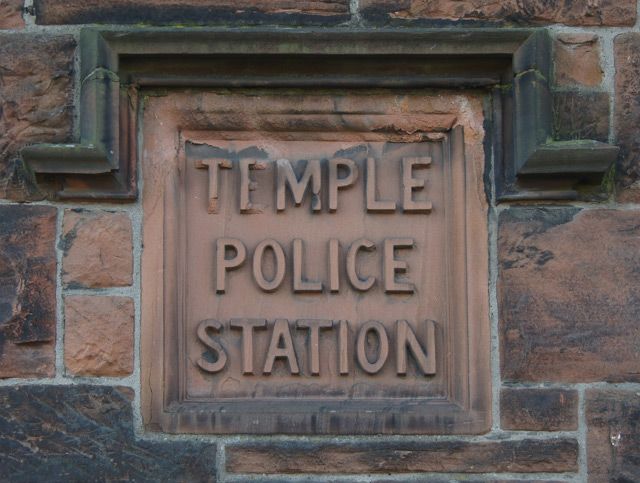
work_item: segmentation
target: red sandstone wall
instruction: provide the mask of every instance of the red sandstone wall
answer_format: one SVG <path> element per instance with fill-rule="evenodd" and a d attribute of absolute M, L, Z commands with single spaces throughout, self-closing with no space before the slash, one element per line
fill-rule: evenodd
<path fill-rule="evenodd" d="M 640 33 L 635 0 L 397 0 L 219 1 L 203 0 L 0 0 L 0 379 L 0 480 L 81 480 L 96 479 L 243 481 L 247 475 L 271 475 L 279 481 L 302 475 L 339 481 L 447 481 L 466 478 L 482 481 L 640 481 L 640 204 Z M 140 204 L 114 205 L 56 203 L 45 201 L 20 160 L 19 149 L 29 143 L 73 140 L 77 82 L 75 58 L 80 26 L 94 23 L 107 24 L 245 25 L 367 27 L 549 26 L 555 39 L 555 123 L 560 139 L 589 138 L 615 142 L 622 148 L 605 202 L 547 205 L 499 204 L 491 220 L 495 290 L 490 294 L 494 307 L 494 429 L 481 437 L 225 438 L 166 438 L 145 434 L 140 424 L 138 350 L 140 223 Z"/>

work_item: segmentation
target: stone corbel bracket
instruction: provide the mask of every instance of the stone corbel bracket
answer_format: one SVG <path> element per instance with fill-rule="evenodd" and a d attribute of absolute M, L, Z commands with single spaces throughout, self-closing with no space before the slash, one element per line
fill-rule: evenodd
<path fill-rule="evenodd" d="M 53 186 L 53 197 L 68 199 L 134 200 L 137 196 L 136 177 L 136 110 L 138 94 L 143 89 L 229 87 L 462 89 L 485 89 L 489 94 L 486 153 L 494 166 L 497 199 L 572 199 L 578 197 L 576 186 L 585 180 L 598 183 L 617 156 L 618 147 L 591 140 L 560 142 L 553 141 L 552 105 L 549 84 L 551 64 L 551 41 L 544 29 L 443 29 L 359 30 L 297 29 L 293 30 L 201 29 L 151 29 L 119 30 L 83 29 L 80 41 L 80 138 L 77 144 L 38 144 L 24 147 L 22 157 L 41 183 Z"/>

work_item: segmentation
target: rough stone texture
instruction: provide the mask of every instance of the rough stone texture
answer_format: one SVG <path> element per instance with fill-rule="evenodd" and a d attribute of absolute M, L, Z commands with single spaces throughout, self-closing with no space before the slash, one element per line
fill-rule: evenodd
<path fill-rule="evenodd" d="M 636 18 L 636 2 L 632 0 L 532 0 L 528 1 L 514 0 L 360 0 L 360 8 L 364 17 L 374 20 L 411 19 L 449 21 L 472 21 L 497 22 L 511 24 L 543 24 L 560 23 L 570 25 L 595 26 L 633 26 Z"/>
<path fill-rule="evenodd" d="M 566 86 L 576 86 L 595 87 L 601 84 L 603 77 L 603 72 L 601 64 L 599 39 L 597 35 L 589 34 L 559 34 L 556 38 L 554 43 L 555 53 L 555 80 L 557 85 Z"/>
<path fill-rule="evenodd" d="M 609 94 L 605 92 L 562 91 L 553 93 L 554 109 L 554 120 L 556 136 L 558 140 L 591 139 L 607 142 L 609 138 L 610 110 Z"/>
<path fill-rule="evenodd" d="M 22 12 L 24 1 L 22 0 L 0 0 L 0 29 L 19 29 L 24 27 L 24 22 L 22 16 Z"/>
<path fill-rule="evenodd" d="M 615 102 L 615 124 L 617 143 L 621 149 L 616 171 L 617 176 L 618 198 L 620 202 L 640 202 L 640 139 L 637 129 L 640 124 L 640 77 L 638 73 L 640 69 L 640 33 L 626 33 L 616 37 L 614 42 L 616 75 L 615 84 L 616 95 Z"/>
<path fill-rule="evenodd" d="M 55 369 L 54 349 L 56 318 L 56 257 L 55 252 L 56 208 L 41 206 L 4 205 L 0 207 L 0 378 L 19 377 L 42 377 L 53 376 Z"/>
<path fill-rule="evenodd" d="M 305 23 L 322 23 L 344 21 L 349 18 L 349 0 L 221 0 L 191 0 L 180 2 L 173 0 L 34 0 L 37 24 L 67 24 L 98 23 L 131 24 L 135 23 L 197 25 L 221 23 L 264 23 L 268 22 Z"/>
<path fill-rule="evenodd" d="M 535 431 L 550 431 L 577 430 L 578 402 L 578 395 L 576 391 L 555 389 L 526 389 L 504 388 L 501 392 L 501 425 L 503 429 Z"/>
<path fill-rule="evenodd" d="M 464 473 L 505 472 L 523 473 L 532 472 L 572 472 L 577 470 L 578 445 L 574 439 L 557 439 L 550 441 L 529 440 L 475 443 L 462 442 L 400 443 L 320 445 L 309 443 L 279 443 L 230 446 L 227 450 L 227 471 L 238 473 L 283 474 L 292 473 L 372 473 L 460 472 Z"/>
<path fill-rule="evenodd" d="M 83 296 L 66 296 L 65 301 L 65 320 L 64 357 L 67 371 L 75 375 L 90 376 L 123 376 L 131 374 L 133 370 L 134 324 L 134 304 L 132 299 L 127 297 Z"/>
<path fill-rule="evenodd" d="M 102 211 L 65 210 L 61 246 L 64 251 L 63 266 L 63 282 L 69 288 L 99 288 L 132 285 L 133 250 L 132 243 L 132 225 L 128 214 Z"/>
<path fill-rule="evenodd" d="M 73 62 L 75 42 L 72 36 L 58 36 L 0 33 L 0 197 L 21 201 L 32 199 L 41 199 L 44 195 L 39 192 L 19 157 L 18 150 L 26 144 L 38 142 L 65 142 L 71 137 L 73 107 Z"/>
<path fill-rule="evenodd" d="M 640 481 L 640 397 L 639 392 L 596 390 L 589 390 L 586 394 L 586 417 L 588 430 L 587 437 L 588 465 L 589 481 L 594 482 L 608 481 L 613 482 L 635 482 Z"/>
<path fill-rule="evenodd" d="M 0 387 L 0 481 L 37 481 L 43 478 L 51 482 L 90 481 L 215 481 L 215 445 L 183 441 L 169 442 L 136 440 L 133 431 L 133 420 L 131 407 L 132 391 L 126 388 L 95 386 L 43 386 Z"/>
<path fill-rule="evenodd" d="M 515 480 L 507 479 L 469 479 L 465 478 L 462 480 L 454 480 L 446 477 L 435 479 L 430 475 L 427 479 L 421 480 L 415 480 L 424 483 L 452 483 L 452 481 L 462 481 L 465 483 L 562 483 L 562 481 L 566 482 L 566 480 L 533 479 L 519 479 Z M 391 480 L 384 478 L 386 479 L 375 480 L 371 480 L 371 483 L 407 483 L 408 480 L 400 478 Z"/>
<path fill-rule="evenodd" d="M 584 210 L 569 207 L 561 208 L 520 207 L 504 211 L 499 217 L 499 270 L 498 295 L 500 314 L 502 373 L 505 380 L 574 382 L 595 381 L 640 381 L 640 299 L 637 288 L 640 284 L 640 225 L 638 211 Z"/>

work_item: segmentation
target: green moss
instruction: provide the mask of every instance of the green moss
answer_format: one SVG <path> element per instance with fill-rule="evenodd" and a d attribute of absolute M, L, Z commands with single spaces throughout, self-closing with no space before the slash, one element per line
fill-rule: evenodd
<path fill-rule="evenodd" d="M 601 184 L 601 188 L 603 192 L 610 195 L 614 193 L 615 187 L 615 173 L 616 175 L 615 162 L 605 174 L 602 180 Z"/>

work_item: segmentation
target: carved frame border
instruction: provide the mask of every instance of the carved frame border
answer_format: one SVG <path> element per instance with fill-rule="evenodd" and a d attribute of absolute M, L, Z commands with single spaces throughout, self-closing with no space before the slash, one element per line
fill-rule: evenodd
<path fill-rule="evenodd" d="M 53 187 L 52 198 L 124 201 L 137 199 L 136 168 L 135 98 L 140 88 L 183 87 L 413 87 L 485 88 L 491 92 L 493 114 L 488 128 L 487 153 L 493 160 L 497 199 L 575 199 L 579 195 L 574 187 L 584 179 L 601 180 L 618 153 L 618 147 L 591 140 L 563 142 L 554 141 L 550 89 L 551 41 L 545 29 L 378 29 L 374 30 L 316 29 L 187 29 L 165 28 L 118 30 L 88 28 L 82 30 L 80 41 L 80 140 L 73 144 L 35 144 L 22 149 L 23 158 L 40 183 Z M 230 68 L 223 71 L 210 67 L 221 63 Z"/>
<path fill-rule="evenodd" d="M 306 398 L 301 401 L 287 396 L 277 400 L 263 399 L 254 400 L 225 398 L 207 401 L 193 400 L 186 397 L 184 374 L 185 352 L 184 311 L 185 303 L 185 237 L 184 186 L 187 163 L 185 150 L 180 148 L 190 139 L 181 135 L 167 142 L 166 152 L 176 153 L 176 167 L 163 163 L 167 172 L 145 185 L 147 192 L 143 202 L 155 208 L 146 213 L 143 234 L 146 248 L 142 257 L 143 296 L 142 301 L 141 377 L 144 382 L 141 397 L 143 419 L 147 430 L 183 434 L 304 434 L 308 435 L 435 434 L 484 434 L 491 428 L 491 396 L 488 306 L 483 304 L 488 288 L 487 270 L 476 270 L 488 247 L 476 241 L 481 234 L 470 220 L 478 211 L 470 192 L 480 187 L 469 181 L 473 168 L 465 153 L 464 127 L 457 126 L 440 132 L 443 138 L 434 142 L 442 143 L 445 171 L 447 205 L 453 207 L 445 221 L 449 240 L 458 240 L 447 253 L 449 266 L 447 282 L 451 295 L 448 323 L 437 330 L 438 344 L 443 347 L 440 361 L 445 361 L 444 395 L 440 397 L 338 399 Z M 169 110 L 163 124 L 168 131 L 204 131 L 200 123 L 184 125 L 174 120 L 174 112 Z M 206 125 L 206 110 L 201 120 Z"/>

